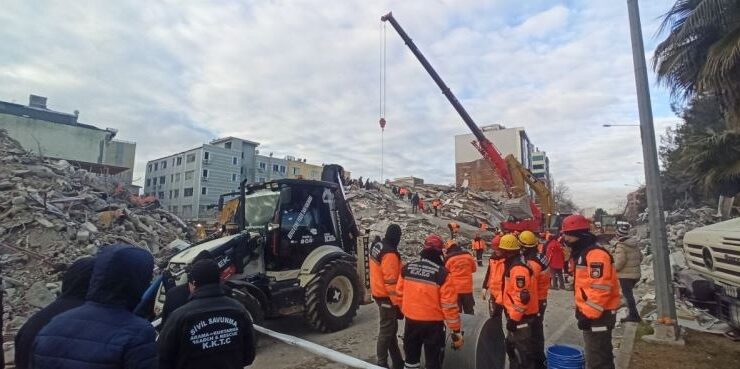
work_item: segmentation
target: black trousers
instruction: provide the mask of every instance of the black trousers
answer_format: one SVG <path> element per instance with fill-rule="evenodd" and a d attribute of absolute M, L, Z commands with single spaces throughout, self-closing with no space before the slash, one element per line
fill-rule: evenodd
<path fill-rule="evenodd" d="M 420 368 L 420 363 L 422 348 L 424 352 L 426 367 L 428 369 L 441 369 L 444 358 L 445 341 L 446 337 L 445 327 L 442 321 L 429 322 L 425 321 L 415 321 L 407 318 L 403 338 L 406 361 L 405 368 L 412 369 Z"/>
<path fill-rule="evenodd" d="M 536 363 L 536 352 L 532 334 L 532 322 L 522 321 L 517 323 L 518 327 L 513 331 L 508 331 L 505 342 L 507 354 L 509 361 L 509 369 L 533 369 L 537 368 Z"/>
<path fill-rule="evenodd" d="M 461 313 L 465 314 L 474 315 L 474 307 L 475 303 L 473 293 L 467 293 L 465 294 L 458 294 L 458 307 Z"/>
<path fill-rule="evenodd" d="M 482 266 L 483 262 L 482 261 L 484 250 L 482 249 L 478 249 L 480 250 L 475 250 L 478 266 Z"/>
<path fill-rule="evenodd" d="M 388 367 L 388 358 L 389 356 L 394 369 L 400 369 L 403 365 L 403 358 L 399 348 L 397 336 L 398 325 L 396 308 L 393 307 L 390 301 L 385 300 L 375 300 L 379 307 L 379 329 L 376 349 L 376 353 L 378 361 L 378 365 L 384 367 Z"/>
<path fill-rule="evenodd" d="M 546 369 L 545 339 L 544 334 L 544 317 L 547 306 L 547 300 L 539 300 L 539 314 L 532 324 L 532 338 L 535 352 L 534 353 L 535 368 L 542 369 Z"/>
<path fill-rule="evenodd" d="M 438 209 L 436 206 L 434 209 L 434 216 L 437 217 L 438 215 Z"/>
<path fill-rule="evenodd" d="M 583 331 L 586 366 L 587 369 L 615 369 L 612 342 L 612 329 L 604 329 L 606 330 L 595 332 L 588 330 Z"/>
<path fill-rule="evenodd" d="M 501 320 L 503 315 L 503 309 L 504 309 L 503 305 L 498 304 L 493 301 L 493 297 L 489 297 L 489 316 L 492 318 L 496 319 Z"/>
<path fill-rule="evenodd" d="M 551 285 L 553 289 L 563 289 L 565 288 L 563 272 L 563 269 L 556 269 L 552 268 L 552 274 Z"/>
<path fill-rule="evenodd" d="M 619 278 L 622 294 L 626 298 L 629 313 L 629 317 L 634 318 L 639 318 L 639 313 L 636 306 L 636 303 L 633 291 L 635 285 L 638 281 L 637 279 L 633 279 Z"/>

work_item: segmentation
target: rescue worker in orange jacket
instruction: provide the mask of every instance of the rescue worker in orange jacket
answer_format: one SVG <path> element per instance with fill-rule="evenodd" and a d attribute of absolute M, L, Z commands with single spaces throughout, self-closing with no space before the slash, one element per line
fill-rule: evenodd
<path fill-rule="evenodd" d="M 452 280 L 457 292 L 457 297 L 458 307 L 460 311 L 466 314 L 474 315 L 473 279 L 473 275 L 477 270 L 476 263 L 471 254 L 465 251 L 453 240 L 449 240 L 445 245 L 445 267 L 449 273 L 449 277 Z"/>
<path fill-rule="evenodd" d="M 503 293 L 503 303 L 507 319 L 506 328 L 508 332 L 506 339 L 506 348 L 511 369 L 534 369 L 537 363 L 536 346 L 533 340 L 533 324 L 536 324 L 538 311 L 538 303 L 536 295 L 536 279 L 531 269 L 521 257 L 519 240 L 513 235 L 506 235 L 502 237 L 499 247 L 505 255 L 505 263 Z"/>
<path fill-rule="evenodd" d="M 441 201 L 438 199 L 433 199 L 432 202 L 432 207 L 434 210 L 434 216 L 437 217 L 438 215 L 438 211 L 441 206 Z"/>
<path fill-rule="evenodd" d="M 450 222 L 449 224 L 448 222 L 448 228 L 450 231 L 450 239 L 454 239 L 457 234 L 459 234 L 460 229 L 460 225 L 458 223 L 454 222 Z"/>
<path fill-rule="evenodd" d="M 590 221 L 583 216 L 577 214 L 566 217 L 563 222 L 562 230 L 566 244 L 572 249 L 572 256 L 575 265 L 574 278 L 574 285 L 576 312 L 576 318 L 578 322 L 578 328 L 583 331 L 585 346 L 586 368 L 603 369 L 615 368 L 612 347 L 612 333 L 616 320 L 616 312 L 620 305 L 620 288 L 613 258 L 608 251 L 596 244 L 596 236 L 590 232 Z"/>
<path fill-rule="evenodd" d="M 485 239 L 482 239 L 480 233 L 476 233 L 474 238 L 472 242 L 472 249 L 475 253 L 478 266 L 482 266 L 483 264 L 482 260 L 484 251 L 486 247 Z"/>
<path fill-rule="evenodd" d="M 490 295 L 489 306 L 489 316 L 495 319 L 501 320 L 503 309 L 503 293 L 505 262 L 505 256 L 503 252 L 499 247 L 499 243 L 495 238 L 492 244 L 492 250 L 487 271 L 483 281 L 482 290 L 482 297 L 485 301 L 487 293 Z"/>
<path fill-rule="evenodd" d="M 400 307 L 401 300 L 397 292 L 397 285 L 401 270 L 401 258 L 397 248 L 401 238 L 401 227 L 396 224 L 390 224 L 387 229 L 384 238 L 374 243 L 370 249 L 370 259 L 369 268 L 371 293 L 379 308 L 379 329 L 376 350 L 378 361 L 378 366 L 389 368 L 388 357 L 390 357 L 393 368 L 402 368 L 403 360 L 397 341 L 398 319 L 403 319 Z"/>
<path fill-rule="evenodd" d="M 446 337 L 445 326 L 452 331 L 451 336 L 454 349 L 460 349 L 463 344 L 460 315 L 457 304 L 457 297 L 454 282 L 445 268 L 442 260 L 443 244 L 441 237 L 433 234 L 425 239 L 424 247 L 420 254 L 420 260 L 409 263 L 403 267 L 398 286 L 398 292 L 401 297 L 401 309 L 406 318 L 403 340 L 406 360 L 404 368 L 413 369 L 420 368 L 420 361 L 423 347 L 427 369 L 441 369 L 444 355 L 444 348 Z"/>
<path fill-rule="evenodd" d="M 522 246 L 522 255 L 530 268 L 531 268 L 535 277 L 539 312 L 537 321 L 533 328 L 533 337 L 537 349 L 536 354 L 536 368 L 541 369 L 546 369 L 545 361 L 546 359 L 545 353 L 544 322 L 544 316 L 547 305 L 547 300 L 551 279 L 549 267 L 549 262 L 543 254 L 539 253 L 538 247 L 539 239 L 533 232 L 526 230 L 521 233 L 517 238 Z"/>

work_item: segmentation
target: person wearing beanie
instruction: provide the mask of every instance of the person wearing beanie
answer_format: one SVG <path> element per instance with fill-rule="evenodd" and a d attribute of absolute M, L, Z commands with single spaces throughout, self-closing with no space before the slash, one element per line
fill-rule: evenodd
<path fill-rule="evenodd" d="M 60 296 L 53 302 L 29 318 L 24 324 L 18 332 L 15 338 L 15 367 L 18 369 L 26 369 L 30 368 L 30 364 L 33 343 L 39 331 L 56 316 L 74 308 L 81 306 L 84 302 L 88 289 L 94 264 L 94 257 L 85 257 L 73 262 L 65 272 L 63 277 Z"/>
<path fill-rule="evenodd" d="M 629 225 L 620 225 L 617 229 L 617 240 L 614 253 L 615 266 L 619 281 L 622 293 L 625 298 L 629 312 L 627 316 L 620 321 L 625 322 L 641 322 L 633 292 L 635 284 L 641 279 L 641 264 L 643 256 L 638 244 L 638 240 L 629 236 L 630 229 Z"/>
<path fill-rule="evenodd" d="M 161 325 L 164 326 L 171 313 L 188 302 L 191 292 L 187 283 L 172 287 L 166 290 L 165 299 L 162 309 L 161 319 Z M 200 260 L 208 259 L 212 259 L 212 254 L 207 250 L 203 250 L 192 260 L 191 265 Z"/>
<path fill-rule="evenodd" d="M 405 368 L 419 368 L 422 348 L 425 354 L 426 369 L 441 369 L 443 361 L 446 337 L 446 328 L 450 330 L 453 349 L 460 349 L 463 344 L 460 315 L 457 303 L 457 294 L 451 277 L 444 267 L 442 258 L 444 242 L 440 236 L 432 234 L 425 239 L 424 246 L 420 254 L 421 259 L 410 263 L 403 267 L 397 287 L 397 291 L 401 299 L 401 309 L 406 319 L 403 338 L 405 357 Z"/>
<path fill-rule="evenodd" d="M 563 220 L 562 230 L 566 244 L 572 249 L 572 257 L 575 263 L 574 282 L 577 327 L 583 331 L 586 364 L 588 368 L 610 369 L 615 368 L 612 343 L 612 330 L 615 326 L 617 310 L 620 304 L 620 288 L 613 258 L 609 252 L 596 244 L 596 236 L 590 232 L 590 221 L 582 215 L 575 214 L 567 217 Z"/>
<path fill-rule="evenodd" d="M 389 368 L 388 357 L 390 357 L 393 368 L 402 368 L 403 360 L 398 344 L 397 336 L 398 324 L 397 319 L 404 319 L 400 309 L 401 300 L 396 291 L 396 287 L 401 273 L 401 256 L 397 249 L 401 238 L 401 227 L 396 224 L 390 224 L 386 230 L 385 236 L 382 240 L 378 239 L 370 248 L 370 259 L 369 268 L 371 293 L 379 309 L 379 329 L 376 347 L 378 366 Z"/>
<path fill-rule="evenodd" d="M 158 341 L 159 369 L 194 369 L 198 368 L 221 369 L 239 369 L 252 364 L 255 357 L 255 340 L 252 322 L 245 307 L 234 299 L 226 296 L 220 284 L 220 272 L 217 263 L 212 259 L 202 259 L 192 264 L 188 271 L 188 285 L 191 292 L 190 301 L 174 311 L 162 329 Z"/>

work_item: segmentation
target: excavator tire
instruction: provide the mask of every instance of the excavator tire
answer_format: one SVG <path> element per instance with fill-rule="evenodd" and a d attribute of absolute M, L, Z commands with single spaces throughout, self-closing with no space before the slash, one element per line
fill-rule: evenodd
<path fill-rule="evenodd" d="M 357 272 L 353 263 L 343 258 L 338 258 L 326 263 L 306 286 L 305 293 L 304 317 L 310 326 L 323 333 L 339 331 L 349 326 L 358 310 L 362 291 Z"/>
<path fill-rule="evenodd" d="M 264 322 L 265 314 L 258 299 L 248 292 L 248 291 L 241 289 L 236 288 L 232 290 L 232 297 L 241 303 L 246 309 L 249 314 L 249 317 L 253 324 L 260 325 Z M 258 341 L 259 334 L 255 334 L 255 341 Z"/>

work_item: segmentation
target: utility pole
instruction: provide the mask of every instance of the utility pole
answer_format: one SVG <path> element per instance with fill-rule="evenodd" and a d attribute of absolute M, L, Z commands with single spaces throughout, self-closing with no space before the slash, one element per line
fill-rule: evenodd
<path fill-rule="evenodd" d="M 629 15 L 634 68 L 644 162 L 651 248 L 654 256 L 653 260 L 655 289 L 658 318 L 654 326 L 655 331 L 653 335 L 644 337 L 647 341 L 659 343 L 673 343 L 683 344 L 679 334 L 672 283 L 671 269 L 668 252 L 658 160 L 646 64 L 642 33 L 640 20 L 638 0 L 627 0 Z"/>

